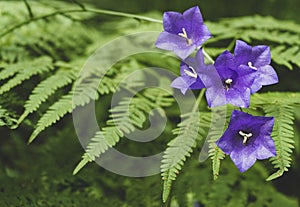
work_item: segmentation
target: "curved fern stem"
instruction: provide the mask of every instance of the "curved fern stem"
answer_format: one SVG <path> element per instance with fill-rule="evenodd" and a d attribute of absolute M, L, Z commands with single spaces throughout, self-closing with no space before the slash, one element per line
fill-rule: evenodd
<path fill-rule="evenodd" d="M 31 22 L 49 18 L 57 15 L 63 15 L 68 13 L 83 12 L 90 12 L 100 14 L 104 14 L 108 15 L 124 17 L 133 18 L 146 21 L 157 23 L 163 23 L 161 22 L 163 21 L 148 17 L 147 17 L 140 15 L 138 15 L 126 13 L 114 11 L 100 9 L 96 9 L 90 8 L 82 7 L 79 9 L 66 9 L 58 10 L 54 12 L 47 14 L 39 16 L 37 16 L 22 22 L 13 26 L 0 34 L 0 38 L 1 38 L 5 36 L 19 28 L 31 23 Z"/>
<path fill-rule="evenodd" d="M 206 52 L 204 48 L 202 48 L 202 51 L 205 57 L 213 64 L 214 64 L 214 61 L 210 55 Z"/>
<path fill-rule="evenodd" d="M 34 17 L 31 7 L 28 1 L 27 0 L 23 0 L 28 11 L 29 17 L 32 18 Z"/>
<path fill-rule="evenodd" d="M 189 157 L 192 152 L 195 145 L 195 139 L 199 134 L 199 115 L 197 112 L 198 107 L 204 95 L 205 89 L 202 89 L 195 103 L 191 112 L 182 116 L 183 120 L 173 132 L 174 135 L 178 136 L 172 140 L 168 144 L 168 148 L 165 150 L 162 162 L 161 169 L 162 174 L 161 175 L 164 181 L 163 186 L 163 192 L 162 197 L 164 204 L 168 201 L 171 190 L 172 184 L 176 179 L 178 174 L 185 162 L 187 157 Z"/>

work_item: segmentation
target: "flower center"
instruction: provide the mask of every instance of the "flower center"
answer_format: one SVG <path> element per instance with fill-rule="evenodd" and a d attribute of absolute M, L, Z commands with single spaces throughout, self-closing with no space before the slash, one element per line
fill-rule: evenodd
<path fill-rule="evenodd" d="M 178 33 L 179 36 L 185 38 L 187 42 L 188 47 L 189 46 L 192 45 L 193 42 L 192 41 L 190 38 L 188 38 L 185 28 L 182 28 L 182 33 Z"/>
<path fill-rule="evenodd" d="M 229 78 L 224 81 L 226 90 L 228 91 L 233 81 L 233 80 Z"/>
<path fill-rule="evenodd" d="M 185 74 L 193 78 L 197 78 L 197 74 L 193 67 L 189 66 L 188 68 L 191 70 L 184 69 Z"/>
<path fill-rule="evenodd" d="M 251 133 L 246 133 L 242 131 L 239 131 L 239 136 L 240 134 L 243 138 L 243 144 L 246 145 L 248 141 L 249 138 L 252 137 L 253 134 Z"/>
<path fill-rule="evenodd" d="M 252 65 L 252 62 L 248 62 L 248 66 L 252 69 L 257 70 L 257 68 Z"/>

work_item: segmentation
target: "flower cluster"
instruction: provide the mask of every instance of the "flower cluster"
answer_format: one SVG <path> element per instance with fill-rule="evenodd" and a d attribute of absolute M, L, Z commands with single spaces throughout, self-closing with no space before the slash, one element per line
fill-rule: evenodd
<path fill-rule="evenodd" d="M 260 45 L 252 47 L 241 40 L 237 40 L 233 54 L 226 50 L 219 56 L 213 64 L 206 65 L 204 61 L 204 53 L 201 47 L 203 43 L 211 37 L 211 33 L 205 25 L 200 11 L 198 7 L 194 7 L 187 10 L 182 14 L 177 12 L 165 12 L 163 18 L 163 24 L 164 30 L 159 36 L 156 42 L 156 47 L 161 49 L 173 51 L 176 55 L 182 59 L 180 67 L 180 76 L 173 81 L 171 86 L 180 90 L 184 95 L 188 89 L 199 89 L 206 88 L 206 98 L 208 104 L 211 108 L 229 104 L 239 107 L 248 108 L 250 104 L 250 95 L 260 90 L 262 86 L 274 84 L 278 82 L 278 78 L 276 72 L 270 64 L 271 60 L 270 48 L 264 45 Z M 273 128 L 274 120 L 272 117 L 261 117 L 253 116 L 237 111 L 233 111 L 232 117 L 228 128 L 220 139 L 217 144 L 225 153 L 229 155 L 240 171 L 243 172 L 253 165 L 256 159 L 265 159 L 275 155 L 275 148 L 273 140 L 270 136 Z M 189 56 L 196 50 L 198 50 L 194 58 Z"/>

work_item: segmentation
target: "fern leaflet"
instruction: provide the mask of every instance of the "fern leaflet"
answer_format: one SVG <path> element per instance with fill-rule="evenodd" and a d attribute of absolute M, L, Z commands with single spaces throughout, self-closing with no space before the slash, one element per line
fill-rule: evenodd
<path fill-rule="evenodd" d="M 37 137 L 40 132 L 41 132 L 46 128 L 57 122 L 59 120 L 66 114 L 69 113 L 71 113 L 72 109 L 72 101 L 73 95 L 72 91 L 68 93 L 70 94 L 65 95 L 51 106 L 49 108 L 46 112 L 39 120 L 37 124 L 37 126 L 31 135 L 28 141 L 30 143 Z"/>
<path fill-rule="evenodd" d="M 166 202 L 171 190 L 172 182 L 176 179 L 177 175 L 181 169 L 181 167 L 186 159 L 186 157 L 190 156 L 192 149 L 196 144 L 195 140 L 198 136 L 199 126 L 199 113 L 193 112 L 188 114 L 182 115 L 183 121 L 178 124 L 178 128 L 173 131 L 173 133 L 178 136 L 168 143 L 168 148 L 165 150 L 161 166 L 162 178 L 164 180 L 163 189 L 163 202 Z"/>
<path fill-rule="evenodd" d="M 74 71 L 72 70 L 59 70 L 57 73 L 51 76 L 45 80 L 35 87 L 25 104 L 25 110 L 19 119 L 19 123 L 27 116 L 38 109 L 42 102 L 46 101 L 48 97 L 56 91 L 56 90 L 69 84 L 75 79 L 76 75 Z"/>
<path fill-rule="evenodd" d="M 275 168 L 278 168 L 278 171 L 268 177 L 267 180 L 272 180 L 278 177 L 282 176 L 285 171 L 288 171 L 288 169 L 291 165 L 291 157 L 294 147 L 294 134 L 293 130 L 294 110 L 292 106 L 286 105 L 273 105 L 265 106 L 264 109 L 267 116 L 275 116 L 275 124 L 272 136 L 274 140 L 276 148 L 276 157 L 270 159 Z"/>
<path fill-rule="evenodd" d="M 89 162 L 93 161 L 102 154 L 110 148 L 116 145 L 119 141 L 126 133 L 128 134 L 134 131 L 136 127 L 142 128 L 143 124 L 146 120 L 146 115 L 151 114 L 153 109 L 157 108 L 163 111 L 162 106 L 166 107 L 171 105 L 173 101 L 170 101 L 169 94 L 165 91 L 159 90 L 161 91 L 157 95 L 159 101 L 154 102 L 147 99 L 145 94 L 153 94 L 152 90 L 157 92 L 157 89 L 153 88 L 149 88 L 144 91 L 143 96 L 140 95 L 132 98 L 125 98 L 116 106 L 110 110 L 111 113 L 110 118 L 107 122 L 107 127 L 105 127 L 100 131 L 96 132 L 94 136 L 91 140 L 86 149 L 86 153 L 82 156 L 82 160 L 80 162 L 76 167 L 73 172 L 74 175 L 81 169 Z"/>
<path fill-rule="evenodd" d="M 14 77 L 9 80 L 8 81 L 8 82 L 1 86 L 0 90 L 0 94 L 2 94 L 10 90 L 16 86 L 20 84 L 24 81 L 28 79 L 32 76 L 38 74 L 51 70 L 54 68 L 52 64 L 52 59 L 46 56 L 42 57 L 41 57 L 29 62 L 23 63 L 23 67 L 22 70 L 17 73 Z"/>

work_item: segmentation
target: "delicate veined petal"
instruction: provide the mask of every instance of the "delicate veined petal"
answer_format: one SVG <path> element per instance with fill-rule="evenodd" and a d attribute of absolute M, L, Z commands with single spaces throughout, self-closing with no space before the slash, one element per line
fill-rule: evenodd
<path fill-rule="evenodd" d="M 266 159 L 271 157 L 276 156 L 276 151 L 274 142 L 271 136 L 272 131 L 274 124 L 274 118 L 272 117 L 253 116 L 249 114 L 235 110 L 234 110 L 228 127 L 222 136 L 217 142 L 218 147 L 223 150 L 226 154 L 230 155 L 231 159 L 240 171 L 243 172 L 247 170 L 255 163 L 257 159 Z"/>
<path fill-rule="evenodd" d="M 237 39 L 236 44 L 234 51 L 234 55 L 236 59 L 238 65 L 244 64 L 244 65 L 248 64 L 249 60 L 251 62 L 252 47 L 247 44 L 244 42 L 240 40 L 238 40 Z"/>
<path fill-rule="evenodd" d="M 163 23 L 164 31 L 159 36 L 156 42 L 156 47 L 161 49 L 173 51 L 177 55 L 182 59 L 186 58 L 198 47 L 202 45 L 205 41 L 211 37 L 211 35 L 207 27 L 204 25 L 202 16 L 199 8 L 197 6 L 187 10 L 182 14 L 175 12 L 165 12 L 163 16 Z"/>
<path fill-rule="evenodd" d="M 250 76 L 254 71 L 248 67 L 244 69 L 240 70 L 237 66 L 234 56 L 228 51 L 224 51 L 216 60 L 214 65 L 216 69 L 212 69 L 206 73 L 203 74 L 201 78 L 204 84 L 207 89 L 206 96 L 208 103 L 209 107 L 214 107 L 221 106 L 227 104 L 231 104 L 236 106 L 245 108 L 249 107 L 250 101 L 250 87 L 254 80 L 255 76 Z"/>
<path fill-rule="evenodd" d="M 260 45 L 261 46 L 256 46 L 252 48 L 252 57 L 253 65 L 256 67 L 260 67 L 268 65 L 271 63 L 271 59 L 270 48 L 268 46 Z"/>
<path fill-rule="evenodd" d="M 179 34 L 177 33 L 182 32 L 182 28 L 181 25 L 183 25 L 182 14 L 181 14 L 177 12 L 165 12 L 163 15 L 163 25 L 165 32 L 171 33 L 174 34 Z"/>
<path fill-rule="evenodd" d="M 203 54 L 201 49 L 197 53 L 195 58 L 190 57 L 181 62 L 180 68 L 180 72 L 181 76 L 177 78 L 172 82 L 171 87 L 180 89 L 183 94 L 185 94 L 188 89 L 201 89 L 205 87 L 200 77 L 200 72 L 205 71 L 207 67 L 204 63 L 204 59 Z"/>
<path fill-rule="evenodd" d="M 171 87 L 175 88 L 180 89 L 183 94 L 185 94 L 188 89 L 189 89 L 189 84 L 181 77 L 176 78 L 171 84 Z"/>
<path fill-rule="evenodd" d="M 277 74 L 272 66 L 268 65 L 261 67 L 259 71 L 259 82 L 263 85 L 268 85 L 278 83 L 278 78 Z"/>
<path fill-rule="evenodd" d="M 196 45 L 194 45 L 188 46 L 186 42 L 183 38 L 178 35 L 170 34 L 172 33 L 162 32 L 159 36 L 156 42 L 156 47 L 160 48 L 165 50 L 172 51 L 178 56 L 183 59 L 187 58 L 196 48 Z"/>
<path fill-rule="evenodd" d="M 274 69 L 270 66 L 271 60 L 270 48 L 264 45 L 260 45 L 252 47 L 243 41 L 237 40 L 236 45 L 234 52 L 234 56 L 236 60 L 239 70 L 245 70 L 247 67 L 255 72 L 249 76 L 245 77 L 245 81 L 249 84 L 252 78 L 252 84 L 250 85 L 251 93 L 254 93 L 261 89 L 265 85 L 269 85 L 274 84 L 278 82 L 278 78 L 276 73 Z"/>

